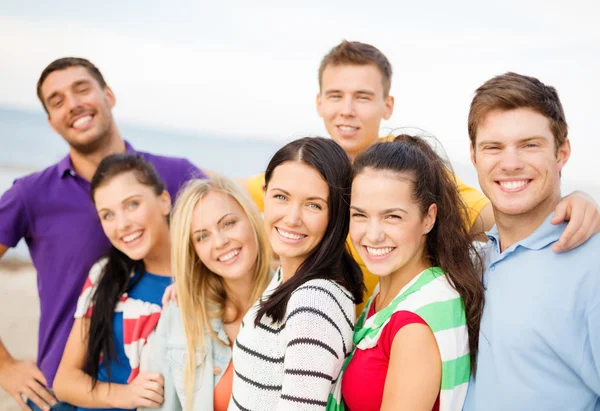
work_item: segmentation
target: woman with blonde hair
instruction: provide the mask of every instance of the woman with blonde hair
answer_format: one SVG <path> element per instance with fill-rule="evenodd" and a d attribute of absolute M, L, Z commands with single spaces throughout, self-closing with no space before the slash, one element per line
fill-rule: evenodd
<path fill-rule="evenodd" d="M 197 180 L 189 182 L 178 196 L 171 219 L 171 259 L 179 303 L 179 308 L 172 301 L 162 314 L 151 350 L 151 370 L 162 373 L 165 380 L 163 410 L 196 409 L 226 410 L 231 396 L 233 373 L 231 362 L 231 345 L 235 341 L 242 319 L 246 312 L 261 295 L 270 280 L 271 251 L 259 212 L 248 195 L 229 178 L 215 177 L 208 180 Z"/>

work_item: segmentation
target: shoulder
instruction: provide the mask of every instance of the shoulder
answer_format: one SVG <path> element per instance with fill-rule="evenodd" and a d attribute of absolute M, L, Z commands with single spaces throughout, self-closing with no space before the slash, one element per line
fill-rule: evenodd
<path fill-rule="evenodd" d="M 383 328 L 380 341 L 382 342 L 382 348 L 389 354 L 395 337 L 402 328 L 410 324 L 421 324 L 425 326 L 430 330 L 430 329 L 427 323 L 422 317 L 415 313 L 410 311 L 401 310 L 394 313 L 392 315 L 389 322 Z"/>
<path fill-rule="evenodd" d="M 153 165 L 162 178 L 167 178 L 171 176 L 187 180 L 191 178 L 207 178 L 206 174 L 200 170 L 197 166 L 192 163 L 187 159 L 182 157 L 176 157 L 164 156 L 143 152 L 136 152 Z"/>
<path fill-rule="evenodd" d="M 308 281 L 300 286 L 293 292 L 288 303 L 287 311 L 288 316 L 299 313 L 311 313 L 315 315 L 323 317 L 336 323 L 347 324 L 352 328 L 355 320 L 355 305 L 351 295 L 348 290 L 331 280 L 319 279 Z"/>
<path fill-rule="evenodd" d="M 21 191 L 35 190 L 39 192 L 40 187 L 41 188 L 47 187 L 50 182 L 55 179 L 60 179 L 59 170 L 59 164 L 57 163 L 44 169 L 18 178 L 14 180 L 13 187 Z"/>

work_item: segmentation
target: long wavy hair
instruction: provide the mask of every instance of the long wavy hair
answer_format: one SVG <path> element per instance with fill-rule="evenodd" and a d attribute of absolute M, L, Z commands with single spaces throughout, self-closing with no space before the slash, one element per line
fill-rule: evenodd
<path fill-rule="evenodd" d="M 91 299 L 93 306 L 88 332 L 87 345 L 87 356 L 82 370 L 92 377 L 92 385 L 96 385 L 101 360 L 103 360 L 110 382 L 110 369 L 107 360 L 116 360 L 113 324 L 114 311 L 121 296 L 133 288 L 144 275 L 145 267 L 143 260 L 133 260 L 112 245 L 107 253 L 107 261 L 96 289 Z M 157 196 L 161 195 L 165 190 L 165 186 L 152 165 L 140 155 L 134 154 L 116 154 L 105 157 L 100 163 L 91 181 L 91 195 L 93 202 L 97 188 L 107 184 L 116 177 L 128 173 L 132 173 L 140 184 L 151 187 Z M 130 281 L 132 272 L 138 273 L 134 281 Z"/>
<path fill-rule="evenodd" d="M 431 204 L 437 204 L 437 214 L 434 227 L 427 235 L 425 246 L 425 255 L 431 265 L 441 267 L 449 281 L 462 298 L 465 307 L 471 363 L 471 371 L 475 373 L 478 348 L 479 328 L 484 305 L 484 287 L 482 282 L 483 266 L 481 259 L 473 244 L 468 225 L 468 210 L 459 193 L 458 186 L 449 164 L 439 155 L 432 148 L 423 138 L 402 134 L 393 141 L 375 144 L 356 158 L 353 167 L 354 178 L 359 175 L 366 169 L 389 171 L 408 176 L 412 182 L 413 198 L 419 205 L 422 215 L 426 214 Z"/>
<path fill-rule="evenodd" d="M 275 323 L 283 320 L 291 294 L 305 282 L 315 279 L 328 279 L 336 282 L 347 289 L 353 297 L 355 304 L 361 304 L 365 287 L 363 275 L 358 265 L 351 255 L 345 243 L 349 228 L 351 175 L 352 170 L 349 158 L 341 147 L 332 140 L 319 137 L 305 137 L 287 144 L 276 153 L 268 164 L 265 175 L 266 188 L 268 186 L 274 171 L 278 166 L 286 162 L 299 162 L 316 170 L 327 184 L 329 189 L 328 208 L 328 224 L 322 240 L 310 253 L 291 278 L 277 288 L 267 299 L 262 301 L 254 323 L 259 324 L 262 317 L 267 314 Z"/>
<path fill-rule="evenodd" d="M 192 228 L 193 212 L 199 201 L 212 192 L 218 192 L 229 196 L 239 204 L 248 218 L 253 228 L 258 249 L 253 277 L 253 287 L 250 300 L 246 302 L 244 313 L 260 297 L 267 286 L 270 278 L 270 266 L 272 258 L 271 248 L 258 209 L 245 191 L 229 178 L 221 177 L 214 177 L 207 180 L 191 180 L 180 191 L 171 216 L 171 260 L 186 338 L 188 359 L 185 370 L 185 388 L 189 402 L 186 407 L 191 408 L 197 349 L 201 357 L 205 353 L 204 340 L 206 333 L 217 342 L 221 342 L 211 326 L 210 320 L 214 318 L 223 318 L 225 303 L 229 299 L 223 278 L 208 269 L 202 262 L 195 251 L 192 240 Z"/>

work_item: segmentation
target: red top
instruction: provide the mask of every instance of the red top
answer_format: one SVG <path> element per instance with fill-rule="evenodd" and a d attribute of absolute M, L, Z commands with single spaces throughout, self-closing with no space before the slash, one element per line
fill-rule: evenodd
<path fill-rule="evenodd" d="M 342 384 L 342 395 L 347 407 L 351 411 L 371 411 L 380 410 L 382 403 L 385 383 L 393 340 L 397 332 L 405 325 L 414 323 L 427 324 L 419 315 L 409 311 L 398 311 L 392 315 L 390 321 L 384 328 L 376 346 L 370 349 L 364 350 L 356 349 L 353 356 L 344 373 Z M 439 411 L 439 393 L 432 410 Z M 371 317 L 374 313 L 374 305 L 372 303 L 367 318 Z"/>
<path fill-rule="evenodd" d="M 227 411 L 229 403 L 232 393 L 233 373 L 233 369 L 232 362 L 230 362 L 226 370 L 218 382 L 214 389 L 214 411 Z"/>

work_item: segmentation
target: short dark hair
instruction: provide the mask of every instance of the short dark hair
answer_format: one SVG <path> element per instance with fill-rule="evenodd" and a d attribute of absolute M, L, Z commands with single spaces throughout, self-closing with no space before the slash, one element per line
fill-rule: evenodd
<path fill-rule="evenodd" d="M 107 86 L 103 76 L 97 67 L 87 59 L 76 57 L 65 57 L 53 61 L 43 70 L 37 83 L 37 95 L 45 110 L 48 114 L 48 111 L 44 102 L 41 90 L 43 84 L 46 79 L 52 72 L 66 69 L 72 67 L 80 66 L 86 68 L 90 74 L 98 83 L 103 88 Z"/>
<path fill-rule="evenodd" d="M 254 323 L 259 324 L 263 316 L 267 314 L 275 323 L 283 320 L 291 294 L 300 286 L 310 280 L 317 279 L 328 279 L 336 282 L 347 289 L 352 295 L 356 304 L 361 303 L 364 291 L 364 279 L 360 268 L 347 249 L 345 244 L 349 229 L 350 212 L 351 164 L 347 155 L 341 147 L 332 140 L 320 137 L 305 137 L 289 143 L 279 150 L 270 161 L 265 172 L 265 185 L 268 186 L 275 169 L 282 164 L 288 162 L 299 162 L 316 170 L 327 184 L 329 189 L 328 208 L 328 224 L 322 240 L 311 252 L 290 279 L 281 285 L 265 300 L 261 304 Z"/>
<path fill-rule="evenodd" d="M 356 41 L 350 41 L 344 40 L 338 45 L 331 49 L 328 54 L 324 56 L 321 62 L 318 73 L 319 87 L 322 88 L 322 81 L 323 73 L 327 66 L 352 65 L 374 65 L 379 71 L 382 77 L 382 82 L 384 97 L 388 96 L 391 88 L 392 68 L 391 64 L 385 55 L 378 49 L 374 46 Z"/>
<path fill-rule="evenodd" d="M 536 78 L 511 72 L 497 76 L 487 81 L 475 91 L 475 95 L 471 103 L 468 119 L 468 131 L 471 143 L 475 147 L 477 130 L 489 112 L 495 110 L 509 110 L 521 108 L 529 108 L 548 118 L 550 122 L 550 128 L 554 136 L 557 150 L 564 143 L 568 133 L 568 128 L 563 108 L 557 92 L 554 87 L 546 85 Z"/>

